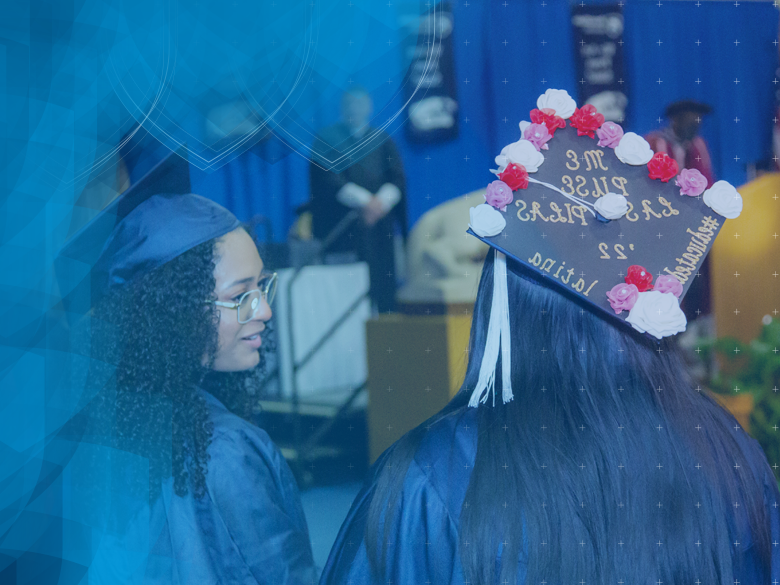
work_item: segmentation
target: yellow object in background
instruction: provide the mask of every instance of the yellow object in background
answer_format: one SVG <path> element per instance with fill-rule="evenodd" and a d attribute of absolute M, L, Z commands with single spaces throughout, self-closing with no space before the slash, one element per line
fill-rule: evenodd
<path fill-rule="evenodd" d="M 465 315 L 461 309 L 457 314 L 427 315 L 413 315 L 395 314 L 381 315 L 367 322 L 368 370 L 368 420 L 371 464 L 387 448 L 407 432 L 441 410 L 457 392 L 464 379 L 471 320 L 470 310 Z"/>
<path fill-rule="evenodd" d="M 293 225 L 291 231 L 297 238 L 303 241 L 309 241 L 313 238 L 312 227 L 312 216 L 311 212 L 303 212 L 297 219 Z"/>
<path fill-rule="evenodd" d="M 737 219 L 727 219 L 713 246 L 711 253 L 711 280 L 713 307 L 717 336 L 733 336 L 747 343 L 758 336 L 764 317 L 780 318 L 780 173 L 768 173 L 737 189 L 743 199 L 743 211 Z"/>

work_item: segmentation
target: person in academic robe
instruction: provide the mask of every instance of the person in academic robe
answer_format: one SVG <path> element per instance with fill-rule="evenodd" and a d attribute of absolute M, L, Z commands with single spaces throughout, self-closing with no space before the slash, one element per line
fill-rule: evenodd
<path fill-rule="evenodd" d="M 176 174 L 188 174 L 188 162 L 173 154 L 122 195 L 67 245 L 64 255 L 74 258 L 100 245 L 110 223 L 115 222 L 91 271 L 92 309 L 87 316 L 93 362 L 107 365 L 112 373 L 70 429 L 81 429 L 81 439 L 106 444 L 111 455 L 105 466 L 91 469 L 96 478 L 106 466 L 111 466 L 111 498 L 93 542 L 89 582 L 161 585 L 218 583 L 310 585 L 317 580 L 307 525 L 294 477 L 283 456 L 264 430 L 250 422 L 251 389 L 263 370 L 267 326 L 276 285 L 276 274 L 267 271 L 251 236 L 230 211 L 199 195 L 177 188 Z M 87 498 L 84 491 L 73 489 L 74 498 Z M 102 494 L 92 493 L 97 503 Z"/>
<path fill-rule="evenodd" d="M 478 383 L 491 313 L 494 255 L 490 253 L 485 263 L 475 308 L 467 372 L 460 391 L 443 410 L 403 437 L 379 457 L 345 519 L 321 577 L 320 585 L 428 583 L 459 585 L 466 583 L 658 583 L 767 583 L 780 577 L 780 492 L 763 450 L 712 397 L 695 391 L 674 348 L 664 343 L 660 356 L 653 346 L 616 330 L 589 311 L 527 277 L 515 262 L 506 260 L 512 341 L 512 385 L 514 400 L 501 405 L 502 383 L 498 367 L 493 398 L 475 408 L 468 404 Z"/>
<path fill-rule="evenodd" d="M 462 221 L 465 237 L 475 237 L 490 246 L 482 271 L 473 313 L 465 377 L 458 392 L 442 410 L 395 442 L 374 463 L 340 530 L 322 574 L 320 585 L 450 584 L 513 585 L 585 583 L 752 583 L 769 585 L 780 578 L 780 497 L 776 476 L 761 448 L 707 390 L 695 385 L 683 363 L 676 337 L 687 325 L 679 304 L 689 284 L 682 273 L 657 275 L 658 267 L 674 266 L 681 240 L 654 240 L 658 224 L 629 217 L 627 198 L 615 193 L 600 197 L 595 204 L 557 188 L 573 150 L 593 148 L 593 139 L 573 127 L 558 128 L 535 179 L 518 167 L 487 186 L 484 203 L 472 207 Z M 725 215 L 739 216 L 742 198 L 725 183 L 723 203 L 686 196 L 666 219 L 668 234 L 699 226 L 705 254 L 714 241 Z M 583 222 L 532 221 L 515 209 L 552 201 L 561 208 L 572 198 L 583 206 Z M 626 184 L 633 200 L 651 199 L 658 192 L 671 199 L 679 189 L 640 171 Z M 561 110 L 573 101 L 564 90 L 552 90 Z M 400 403 L 420 387 L 392 388 Z M 605 146 L 610 169 L 623 163 Z M 634 252 L 625 262 L 613 250 Z M 621 241 L 652 244 L 625 248 Z M 387 367 L 410 367 L 401 362 Z"/>
<path fill-rule="evenodd" d="M 679 169 L 697 169 L 707 180 L 707 189 L 717 181 L 708 147 L 704 138 L 698 134 L 704 116 L 712 112 L 710 105 L 690 100 L 682 100 L 670 104 L 665 111 L 665 115 L 669 122 L 668 126 L 650 133 L 645 137 L 654 152 L 667 154 L 677 162 Z M 691 287 L 686 296 L 685 303 L 681 306 L 689 322 L 698 318 L 710 316 L 712 310 L 710 268 L 709 258 L 705 258 Z"/>
<path fill-rule="evenodd" d="M 310 165 L 310 175 L 312 230 L 315 238 L 323 241 L 352 210 L 358 210 L 359 216 L 333 243 L 324 254 L 333 258 L 350 256 L 368 263 L 370 282 L 369 294 L 379 313 L 394 311 L 397 276 L 396 271 L 396 235 L 403 243 L 407 234 L 406 189 L 403 165 L 395 143 L 384 131 L 368 126 L 373 106 L 369 95 L 363 88 L 355 88 L 343 94 L 341 108 L 342 121 L 322 130 L 314 141 L 313 150 L 318 156 Z M 348 160 L 348 166 L 338 173 L 323 167 L 323 161 L 342 162 L 345 156 Z M 366 153 L 360 141 L 369 140 L 376 146 Z M 358 157 L 351 163 L 352 152 Z"/>

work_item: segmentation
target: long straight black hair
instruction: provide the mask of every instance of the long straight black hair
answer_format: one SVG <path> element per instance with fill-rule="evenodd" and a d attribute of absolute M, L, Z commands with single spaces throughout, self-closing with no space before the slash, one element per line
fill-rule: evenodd
<path fill-rule="evenodd" d="M 477 408 L 478 432 L 476 456 L 460 517 L 459 540 L 472 544 L 459 550 L 465 581 L 477 585 L 516 583 L 519 560 L 527 563 L 527 583 L 668 583 L 733 583 L 743 546 L 735 542 L 748 526 L 758 558 L 769 571 L 771 538 L 760 473 L 753 471 L 734 434 L 743 432 L 733 417 L 688 377 L 674 340 L 664 339 L 660 345 L 631 331 L 620 330 L 594 312 L 525 275 L 516 263 L 506 260 L 510 311 L 513 401 L 503 405 L 498 374 L 496 407 L 491 400 Z M 457 394 L 441 412 L 403 437 L 384 455 L 366 525 L 367 550 L 373 569 L 382 574 L 392 516 L 399 502 L 406 470 L 426 432 L 436 432 L 436 421 L 464 412 L 477 381 L 487 333 L 492 298 L 494 253 L 485 260 L 473 317 L 465 381 Z M 528 542 L 527 556 L 523 554 L 523 536 Z"/>

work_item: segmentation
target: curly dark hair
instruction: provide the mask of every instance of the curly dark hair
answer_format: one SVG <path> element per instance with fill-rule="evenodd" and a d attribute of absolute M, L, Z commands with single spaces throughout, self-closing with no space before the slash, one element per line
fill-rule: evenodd
<path fill-rule="evenodd" d="M 93 317 L 109 326 L 110 337 L 98 340 L 116 368 L 114 436 L 119 448 L 148 458 L 150 499 L 159 494 L 161 482 L 173 476 L 175 494 L 185 496 L 190 489 L 196 497 L 204 496 L 208 459 L 207 449 L 212 439 L 213 424 L 209 419 L 207 405 L 197 388 L 204 388 L 248 417 L 251 407 L 247 382 L 258 379 L 264 367 L 263 349 L 259 366 L 247 371 L 224 374 L 209 371 L 218 347 L 218 314 L 216 306 L 203 301 L 215 299 L 215 247 L 217 238 L 197 246 L 105 297 L 95 306 Z M 206 355 L 206 367 L 201 363 Z"/>

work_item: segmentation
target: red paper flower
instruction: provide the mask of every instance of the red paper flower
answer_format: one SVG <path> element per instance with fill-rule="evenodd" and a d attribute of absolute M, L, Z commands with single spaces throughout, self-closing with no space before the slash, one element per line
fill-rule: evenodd
<path fill-rule="evenodd" d="M 644 292 L 652 289 L 652 281 L 653 277 L 651 273 L 643 267 L 639 265 L 633 265 L 628 268 L 628 272 L 625 278 L 625 282 L 628 284 L 634 284 L 637 288 L 639 292 Z"/>
<path fill-rule="evenodd" d="M 649 179 L 661 179 L 662 182 L 667 182 L 672 178 L 677 175 L 679 169 L 676 161 L 664 153 L 656 153 L 653 157 L 647 164 L 649 171 Z"/>
<path fill-rule="evenodd" d="M 555 130 L 559 128 L 565 128 L 566 124 L 564 119 L 556 115 L 555 110 L 551 108 L 544 108 L 540 110 L 536 109 L 531 110 L 530 115 L 532 123 L 543 124 L 546 126 L 551 136 L 554 136 Z"/>
<path fill-rule="evenodd" d="M 516 163 L 510 163 L 503 172 L 498 175 L 500 180 L 507 184 L 513 191 L 520 189 L 527 189 L 529 182 L 528 180 L 529 176 L 524 166 Z"/>
<path fill-rule="evenodd" d="M 603 115 L 598 113 L 595 106 L 588 104 L 580 108 L 575 109 L 574 114 L 569 118 L 571 126 L 578 129 L 578 136 L 587 135 L 592 138 L 595 138 L 594 132 L 604 123 L 605 119 Z"/>

